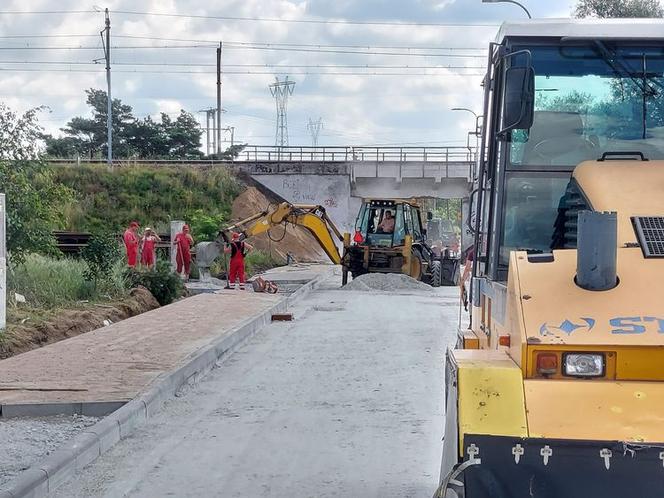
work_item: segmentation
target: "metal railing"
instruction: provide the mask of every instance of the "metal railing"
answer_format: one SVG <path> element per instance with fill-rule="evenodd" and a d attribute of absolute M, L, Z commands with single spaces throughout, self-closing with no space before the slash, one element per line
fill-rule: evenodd
<path fill-rule="evenodd" d="M 293 147 L 261 146 L 247 146 L 236 160 L 242 161 L 313 162 L 339 162 L 360 161 L 383 162 L 389 161 L 398 162 L 471 162 L 475 160 L 475 149 L 466 147 L 406 147 L 384 146 L 342 146 L 320 147 L 303 146 Z"/>
<path fill-rule="evenodd" d="M 339 163 L 355 161 L 364 162 L 439 162 L 443 163 L 458 162 L 474 162 L 476 158 L 476 149 L 467 147 L 409 147 L 387 146 L 327 146 L 323 147 L 301 146 L 280 147 L 270 146 L 249 145 L 245 147 L 234 161 L 239 162 L 335 162 Z M 226 160 L 198 159 L 142 159 L 132 158 L 124 159 L 120 158 L 113 161 L 115 165 L 154 164 L 172 165 L 181 164 L 203 165 L 226 164 L 232 161 Z M 46 162 L 69 164 L 94 163 L 106 163 L 106 159 L 51 159 Z"/>

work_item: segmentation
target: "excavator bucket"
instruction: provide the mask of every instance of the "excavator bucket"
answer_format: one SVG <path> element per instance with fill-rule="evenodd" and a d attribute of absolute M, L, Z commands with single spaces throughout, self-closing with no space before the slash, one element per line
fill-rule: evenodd
<path fill-rule="evenodd" d="M 615 441 L 597 441 L 561 439 L 516 438 L 505 436 L 481 435 L 466 435 L 464 443 L 465 449 L 464 461 L 458 468 L 464 467 L 445 493 L 439 496 L 473 498 L 518 498 L 522 497 L 545 498 L 623 498 L 627 497 L 654 498 L 664 496 L 664 444 L 638 444 Z"/>

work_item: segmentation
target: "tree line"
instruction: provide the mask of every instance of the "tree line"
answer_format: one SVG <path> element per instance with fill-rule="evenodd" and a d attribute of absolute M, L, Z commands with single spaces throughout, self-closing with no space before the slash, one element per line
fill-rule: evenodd
<path fill-rule="evenodd" d="M 182 109 L 175 119 L 163 112 L 157 121 L 151 117 L 139 118 L 134 116 L 132 107 L 124 103 L 119 99 L 112 99 L 112 107 L 113 157 L 120 158 L 158 159 L 199 159 L 204 157 L 201 147 L 202 130 L 192 114 Z M 73 117 L 62 130 L 64 136 L 60 137 L 44 134 L 42 138 L 46 146 L 46 156 L 54 158 L 80 158 L 85 159 L 102 158 L 107 155 L 107 92 L 97 89 L 88 89 L 86 101 L 92 112 L 92 117 Z M 237 145 L 222 154 L 218 159 L 229 159 L 236 156 L 244 146 Z"/>

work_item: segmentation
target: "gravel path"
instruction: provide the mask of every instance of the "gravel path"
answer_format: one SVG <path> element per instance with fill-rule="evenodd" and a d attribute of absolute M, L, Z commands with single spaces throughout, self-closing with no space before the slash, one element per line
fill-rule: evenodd
<path fill-rule="evenodd" d="M 22 418 L 0 419 L 0 490 L 23 470 L 46 456 L 81 431 L 97 422 L 97 418 L 75 415 L 37 418 Z"/>
<path fill-rule="evenodd" d="M 121 496 L 328 497 L 430 497 L 437 486 L 442 448 L 443 414 L 443 362 L 445 349 L 456 340 L 457 289 L 439 289 L 433 293 L 408 290 L 407 295 L 327 289 L 317 290 L 293 308 L 296 321 L 271 324 L 191 390 L 170 401 L 153 419 L 58 489 L 55 497 Z"/>

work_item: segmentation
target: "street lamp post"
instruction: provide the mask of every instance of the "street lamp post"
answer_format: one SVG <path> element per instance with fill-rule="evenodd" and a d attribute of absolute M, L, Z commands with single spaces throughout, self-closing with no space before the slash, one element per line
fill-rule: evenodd
<path fill-rule="evenodd" d="M 479 115 L 474 111 L 468 108 L 455 107 L 450 110 L 455 111 L 463 111 L 471 113 L 475 118 L 475 130 L 473 133 L 477 136 L 481 135 L 480 134 L 480 126 L 479 121 L 483 117 Z"/>
<path fill-rule="evenodd" d="M 525 6 L 515 0 L 482 0 L 483 3 L 511 3 L 516 5 L 523 9 L 527 15 L 529 19 L 533 19 L 530 13 L 526 8 Z"/>
<path fill-rule="evenodd" d="M 456 107 L 451 109 L 453 111 L 462 111 L 471 113 L 475 118 L 475 128 L 474 132 L 468 132 L 467 142 L 467 146 L 470 151 L 470 136 L 471 134 L 475 135 L 476 139 L 476 143 L 475 148 L 476 154 L 478 153 L 480 136 L 481 135 L 480 124 L 480 120 L 483 116 L 479 115 L 474 111 L 472 109 L 460 107 Z"/>

